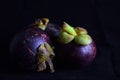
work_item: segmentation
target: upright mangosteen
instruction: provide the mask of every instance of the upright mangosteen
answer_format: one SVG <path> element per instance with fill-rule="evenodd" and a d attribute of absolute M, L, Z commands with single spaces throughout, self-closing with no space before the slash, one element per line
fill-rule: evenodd
<path fill-rule="evenodd" d="M 89 65 L 94 59 L 96 54 L 96 46 L 93 40 L 89 34 L 88 34 L 87 30 L 81 27 L 73 27 L 68 24 L 65 21 L 62 26 L 61 31 L 58 37 L 58 41 L 57 41 L 58 43 L 56 47 L 55 45 L 56 60 L 59 62 L 57 62 L 59 66 L 69 68 L 77 68 Z"/>
<path fill-rule="evenodd" d="M 47 66 L 46 63 L 47 62 L 49 66 L 50 70 L 50 72 L 54 72 L 54 68 L 53 65 L 52 60 L 55 55 L 51 46 L 51 41 L 48 35 L 45 31 L 46 27 L 48 26 L 49 20 L 50 19 L 44 18 L 42 19 L 37 19 L 32 25 L 31 24 L 29 28 L 17 34 L 13 39 L 10 45 L 10 50 L 12 62 L 20 68 L 26 70 L 34 70 L 41 71 L 45 70 Z"/>

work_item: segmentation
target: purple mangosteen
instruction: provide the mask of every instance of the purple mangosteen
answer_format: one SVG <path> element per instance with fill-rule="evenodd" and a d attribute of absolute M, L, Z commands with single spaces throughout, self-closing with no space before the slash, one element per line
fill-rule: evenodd
<path fill-rule="evenodd" d="M 95 57 L 96 53 L 96 46 L 93 40 L 89 34 L 88 34 L 87 30 L 81 27 L 73 27 L 68 24 L 65 21 L 62 26 L 61 31 L 58 37 L 57 46 L 55 46 L 56 60 L 58 61 L 58 65 L 62 67 L 65 66 L 63 67 L 70 68 L 78 68 L 87 66 L 92 63 Z"/>
<path fill-rule="evenodd" d="M 23 31 L 17 34 L 13 39 L 10 46 L 10 51 L 12 58 L 13 63 L 18 66 L 18 67 L 22 69 L 29 70 L 41 71 L 45 70 L 47 66 L 46 63 L 47 62 L 49 66 L 50 70 L 50 72 L 54 72 L 54 68 L 53 66 L 52 59 L 55 55 L 52 49 L 51 45 L 51 41 L 48 35 L 45 31 L 46 28 L 48 24 L 49 20 L 46 18 L 42 18 L 44 19 L 39 19 L 35 21 L 36 22 L 29 26 L 32 26 Z"/>

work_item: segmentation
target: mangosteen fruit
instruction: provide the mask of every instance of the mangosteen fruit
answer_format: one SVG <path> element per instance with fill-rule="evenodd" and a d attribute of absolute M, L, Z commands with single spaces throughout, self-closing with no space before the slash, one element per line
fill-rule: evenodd
<path fill-rule="evenodd" d="M 65 22 L 63 22 L 63 24 L 61 28 L 61 31 L 58 37 L 57 42 L 57 46 L 55 46 L 56 60 L 58 64 L 56 65 L 58 65 L 65 68 L 78 68 L 87 66 L 92 63 L 95 57 L 96 53 L 96 46 L 93 40 L 86 29 L 82 27 L 72 27 L 72 26 Z"/>
<path fill-rule="evenodd" d="M 26 29 L 15 35 L 15 36 L 11 42 L 10 46 L 10 50 L 11 60 L 13 64 L 17 65 L 18 68 L 26 70 L 38 71 L 42 71 L 46 69 L 48 66 L 49 65 L 50 72 L 54 72 L 55 71 L 54 68 L 52 61 L 52 60 L 55 55 L 51 46 L 51 44 L 52 44 L 49 36 L 45 31 L 46 27 L 48 26 L 49 20 L 48 18 L 42 18 L 44 19 L 39 19 L 35 20 L 35 22 L 34 23 L 30 25 L 30 27 Z"/>

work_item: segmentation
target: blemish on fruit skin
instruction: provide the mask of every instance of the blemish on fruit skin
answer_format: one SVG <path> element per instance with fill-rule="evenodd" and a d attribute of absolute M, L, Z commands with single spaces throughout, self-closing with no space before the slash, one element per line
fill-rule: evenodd
<path fill-rule="evenodd" d="M 35 36 L 38 36 L 38 33 L 35 33 Z"/>

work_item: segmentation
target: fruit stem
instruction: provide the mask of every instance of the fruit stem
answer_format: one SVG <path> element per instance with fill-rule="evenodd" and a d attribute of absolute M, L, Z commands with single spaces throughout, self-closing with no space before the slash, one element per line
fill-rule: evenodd
<path fill-rule="evenodd" d="M 39 28 L 43 30 L 45 30 L 49 22 L 49 19 L 47 18 L 41 18 L 43 19 L 39 19 L 35 20 L 35 24 L 38 25 Z"/>

